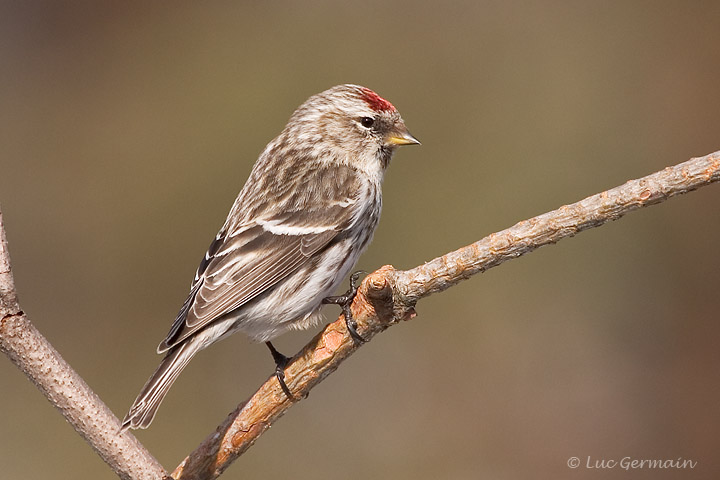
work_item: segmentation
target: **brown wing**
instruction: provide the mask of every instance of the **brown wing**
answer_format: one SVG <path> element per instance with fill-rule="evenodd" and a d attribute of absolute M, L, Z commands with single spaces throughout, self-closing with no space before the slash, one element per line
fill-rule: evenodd
<path fill-rule="evenodd" d="M 240 307 L 273 286 L 308 261 L 310 257 L 328 245 L 351 221 L 354 215 L 355 203 L 351 199 L 320 211 L 295 212 L 260 221 L 233 234 L 224 236 L 215 240 L 202 264 L 191 292 L 168 335 L 158 348 L 159 354 L 178 344 L 219 317 Z M 333 219 L 332 225 L 318 225 L 317 220 L 328 217 Z"/>
<path fill-rule="evenodd" d="M 211 245 L 199 267 L 188 297 L 176 318 L 166 338 L 158 347 L 159 354 L 181 342 L 219 317 L 240 307 L 269 289 L 306 263 L 313 255 L 327 246 L 337 235 L 350 226 L 359 214 L 359 199 L 364 186 L 356 171 L 348 166 L 336 166 L 312 170 L 282 169 L 275 172 L 274 187 L 269 189 L 260 182 L 248 182 L 233 206 L 225 225 Z M 246 198 L 263 198 L 264 202 L 249 202 Z"/>

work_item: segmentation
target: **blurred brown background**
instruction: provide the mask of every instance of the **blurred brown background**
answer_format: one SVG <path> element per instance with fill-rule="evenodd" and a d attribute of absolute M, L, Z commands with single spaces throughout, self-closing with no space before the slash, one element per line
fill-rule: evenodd
<path fill-rule="evenodd" d="M 395 104 L 424 146 L 400 150 L 386 178 L 384 215 L 375 240 L 357 267 L 370 270 L 387 263 L 406 269 L 522 220 L 690 158 L 720 149 L 720 2 L 641 1 L 511 2 L 326 2 L 171 2 L 149 6 L 142 2 L 3 2 L 0 13 L 0 196 L 21 304 L 34 323 L 120 417 L 160 359 L 154 353 L 186 295 L 193 272 L 264 145 L 281 130 L 293 109 L 309 96 L 340 82 L 368 85 Z M 366 346 L 262 437 L 223 478 L 475 479 L 480 478 L 719 478 L 720 360 L 717 295 L 720 278 L 720 185 L 650 208 L 501 266 L 419 304 L 419 319 L 395 327 Z M 274 370 L 266 348 L 237 335 L 199 355 L 175 384 L 152 427 L 137 436 L 170 470 Z M 114 476 L 12 364 L 0 358 L 0 467 L 3 478 L 110 479 Z M 570 470 L 565 463 L 574 455 L 581 459 L 688 458 L 699 462 L 693 471 Z M 282 352 L 293 353 L 313 335 L 304 331 L 283 336 L 277 344 Z M 336 318 L 339 309 L 327 307 L 327 318 Z"/>

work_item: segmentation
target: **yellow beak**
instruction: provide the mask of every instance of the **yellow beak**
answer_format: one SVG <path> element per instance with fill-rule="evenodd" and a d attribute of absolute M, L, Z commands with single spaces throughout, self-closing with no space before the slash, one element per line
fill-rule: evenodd
<path fill-rule="evenodd" d="M 418 145 L 422 143 L 408 132 L 404 126 L 400 129 L 390 133 L 385 140 L 387 144 L 394 145 Z"/>

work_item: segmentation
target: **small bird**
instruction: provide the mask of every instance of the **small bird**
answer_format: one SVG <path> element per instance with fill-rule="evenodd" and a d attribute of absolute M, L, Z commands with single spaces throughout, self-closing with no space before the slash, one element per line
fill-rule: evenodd
<path fill-rule="evenodd" d="M 399 113 L 393 105 L 368 88 L 347 84 L 334 87 L 311 97 L 294 112 L 285 128 L 261 153 L 219 232 L 198 267 L 189 294 L 167 335 L 156 350 L 165 357 L 140 392 L 122 423 L 122 428 L 148 428 L 170 387 L 197 352 L 237 331 L 243 332 L 253 340 L 267 343 L 276 364 L 276 376 L 287 396 L 292 397 L 284 381 L 283 371 L 288 358 L 278 352 L 269 341 L 288 330 L 309 328 L 322 320 L 320 310 L 324 302 L 342 304 L 349 332 L 356 341 L 363 341 L 355 330 L 348 306 L 356 290 L 357 275 L 353 275 L 348 295 L 330 297 L 350 271 L 371 240 L 378 223 L 382 204 L 381 185 L 385 171 L 397 146 L 421 143 L 408 132 Z"/>

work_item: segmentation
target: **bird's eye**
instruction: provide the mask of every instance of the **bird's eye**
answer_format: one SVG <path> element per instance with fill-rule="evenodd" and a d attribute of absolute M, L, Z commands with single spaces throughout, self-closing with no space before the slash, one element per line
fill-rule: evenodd
<path fill-rule="evenodd" d="M 360 121 L 361 125 L 366 128 L 369 128 L 373 126 L 375 120 L 371 117 L 362 117 Z"/>

